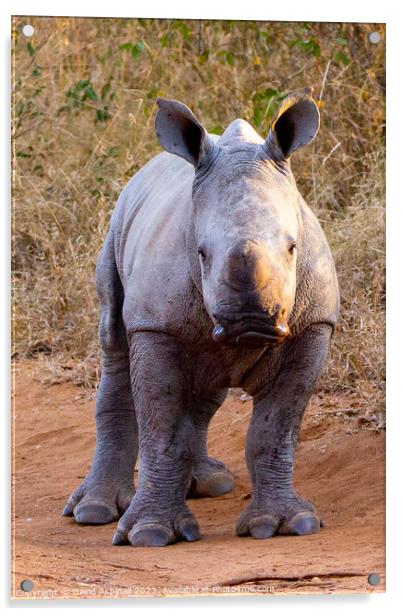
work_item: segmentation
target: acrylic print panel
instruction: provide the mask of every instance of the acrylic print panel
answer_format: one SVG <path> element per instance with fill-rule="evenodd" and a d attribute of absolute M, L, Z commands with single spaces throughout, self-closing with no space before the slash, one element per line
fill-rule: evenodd
<path fill-rule="evenodd" d="M 12 595 L 17 598 L 137 597 L 137 596 L 383 592 L 385 587 L 384 456 L 384 139 L 385 139 L 385 25 L 328 23 L 17 17 L 12 20 L 13 135 L 13 312 L 14 415 L 13 429 Z M 106 249 L 110 267 L 102 266 L 109 346 L 102 339 L 109 359 L 117 350 L 127 364 L 127 339 L 136 359 L 140 339 L 148 351 L 140 354 L 141 371 L 134 367 L 134 399 L 138 402 L 142 462 L 134 470 L 135 484 L 139 487 L 128 532 L 117 519 L 133 496 L 134 416 L 127 368 L 107 378 L 107 370 L 101 371 L 98 332 L 99 306 L 93 278 L 97 256 L 109 232 L 111 214 L 124 185 L 164 147 L 179 155 L 163 154 L 127 200 L 143 210 L 131 232 L 139 233 L 141 253 L 124 243 L 139 291 L 132 296 L 129 272 L 113 251 L 118 243 Z M 341 299 L 338 323 L 322 376 L 309 385 L 304 375 L 300 383 L 290 366 L 292 344 L 298 344 L 300 332 L 292 299 L 284 299 L 284 284 L 292 284 L 299 300 L 306 240 L 310 253 L 316 255 L 307 287 L 316 284 L 313 308 L 323 310 L 325 292 L 335 297 L 327 248 L 318 234 L 305 235 L 307 208 L 298 200 L 287 160 L 292 148 L 292 171 L 301 195 L 318 219 L 334 255 Z M 237 319 L 212 317 L 209 302 L 217 293 L 205 263 L 221 256 L 221 289 L 231 284 L 241 307 L 246 296 L 257 309 L 271 306 L 274 276 L 284 305 L 282 324 L 277 314 L 261 311 L 257 326 L 244 311 Z M 183 237 L 189 235 L 189 221 L 202 225 L 200 194 L 212 217 L 228 206 L 231 182 L 241 198 L 221 224 L 204 227 L 206 246 L 171 240 L 179 227 Z M 135 336 L 122 319 L 122 298 L 134 297 L 153 323 L 154 334 Z M 268 235 L 267 219 L 282 238 L 284 208 L 294 222 L 294 245 L 288 247 L 287 270 Z M 250 431 L 248 462 L 254 475 L 254 488 L 243 454 L 252 413 L 252 394 L 264 391 L 257 399 L 255 416 L 264 407 L 270 430 L 263 428 Z M 297 425 L 309 395 L 295 458 L 294 490 L 314 505 L 325 526 L 319 529 L 310 505 L 293 496 L 290 466 Z M 325 312 L 310 316 L 309 326 L 327 341 L 332 298 Z M 90 473 L 96 429 L 93 415 L 98 395 L 98 416 L 109 399 L 107 422 L 98 421 L 98 453 Z M 159 144 L 154 127 L 158 97 L 182 101 L 192 112 L 173 103 L 160 103 Z M 224 402 L 209 426 L 208 455 L 222 463 L 210 461 L 203 450 L 207 415 Z M 305 345 L 294 360 L 300 369 L 300 356 L 321 368 L 318 352 L 307 356 Z M 286 404 L 275 402 L 271 392 L 286 380 Z M 252 512 L 236 536 L 236 522 L 244 509 Z M 191 204 L 192 176 L 204 174 Z M 231 124 L 231 139 L 219 137 L 236 117 L 248 123 Z M 138 545 L 112 545 L 112 536 Z M 219 184 L 215 170 L 220 164 L 225 181 Z M 177 211 L 165 205 L 173 193 Z M 157 549 L 137 544 L 170 543 Z M 197 520 L 202 538 L 199 541 L 176 541 L 197 538 Z M 189 388 L 171 375 L 182 374 Z M 257 234 L 246 241 L 244 228 Z M 311 144 L 320 114 L 320 130 Z M 282 104 L 288 92 L 299 92 Z M 255 365 L 267 367 L 256 376 Z M 173 321 L 168 303 L 174 301 Z"/>

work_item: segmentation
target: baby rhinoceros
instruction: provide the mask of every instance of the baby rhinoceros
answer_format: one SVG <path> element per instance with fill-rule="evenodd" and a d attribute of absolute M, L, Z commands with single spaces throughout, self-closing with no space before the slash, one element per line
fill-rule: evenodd
<path fill-rule="evenodd" d="M 253 411 L 246 442 L 246 460 L 252 483 L 252 497 L 237 521 L 236 534 L 262 539 L 278 534 L 306 535 L 320 530 L 320 519 L 313 504 L 298 495 L 293 486 L 294 457 L 303 413 L 323 368 L 339 310 L 338 284 L 332 256 L 319 223 L 298 192 L 288 159 L 293 152 L 312 141 L 319 127 L 319 113 L 309 88 L 289 94 L 281 104 L 264 141 L 247 122 L 239 119 L 232 122 L 220 137 L 208 133 L 186 105 L 174 100 L 157 99 L 156 134 L 165 151 L 152 159 L 129 182 L 120 195 L 111 220 L 109 232 L 97 262 L 96 283 L 101 308 L 99 332 L 103 366 L 96 404 L 96 448 L 90 472 L 71 496 L 63 512 L 81 524 L 105 524 L 120 518 L 112 544 L 130 543 L 134 546 L 164 546 L 180 540 L 193 541 L 200 539 L 199 525 L 185 502 L 188 496 L 219 496 L 234 488 L 234 476 L 222 462 L 207 455 L 207 433 L 210 420 L 223 402 L 229 387 L 243 388 L 253 399 Z M 140 454 L 138 486 L 134 491 L 133 476 L 138 449 Z"/>

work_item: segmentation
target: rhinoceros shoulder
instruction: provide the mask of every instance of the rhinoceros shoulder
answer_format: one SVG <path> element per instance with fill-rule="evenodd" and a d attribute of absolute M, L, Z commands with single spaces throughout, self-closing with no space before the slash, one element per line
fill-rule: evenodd
<path fill-rule="evenodd" d="M 298 197 L 302 223 L 302 235 L 297 276 L 298 280 L 295 307 L 292 319 L 302 327 L 310 323 L 328 322 L 334 329 L 339 317 L 339 288 L 334 260 L 328 243 L 321 225 L 313 212 L 300 195 Z"/>

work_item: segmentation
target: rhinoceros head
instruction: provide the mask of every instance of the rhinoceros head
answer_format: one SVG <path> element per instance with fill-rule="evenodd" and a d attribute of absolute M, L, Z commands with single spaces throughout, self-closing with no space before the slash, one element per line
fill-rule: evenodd
<path fill-rule="evenodd" d="M 185 159 L 195 167 L 192 197 L 193 209 L 189 245 L 193 276 L 198 287 L 202 292 L 205 306 L 213 323 L 212 336 L 216 342 L 249 346 L 262 346 L 281 342 L 289 333 L 288 320 L 294 303 L 296 290 L 296 267 L 301 229 L 300 211 L 297 202 L 297 189 L 289 164 L 290 154 L 315 138 L 319 125 L 319 112 L 308 88 L 291 94 L 283 101 L 272 123 L 267 139 L 262 139 L 247 122 L 240 120 L 233 121 L 218 140 L 209 134 L 187 106 L 175 100 L 157 99 L 159 108 L 155 123 L 157 136 L 164 149 Z"/>

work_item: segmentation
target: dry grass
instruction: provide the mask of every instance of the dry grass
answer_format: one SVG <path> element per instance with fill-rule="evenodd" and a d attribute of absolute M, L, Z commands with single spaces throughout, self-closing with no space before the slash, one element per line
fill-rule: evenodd
<path fill-rule="evenodd" d="M 42 361 L 37 365 L 53 379 L 93 384 L 97 379 L 97 326 L 98 310 L 93 281 L 94 266 L 116 198 L 129 177 L 159 150 L 153 128 L 156 95 L 166 95 L 185 101 L 196 112 L 210 131 L 219 132 L 235 117 L 247 118 L 261 134 L 266 134 L 275 108 L 288 90 L 311 85 L 320 104 L 322 119 L 320 135 L 311 147 L 294 156 L 293 167 L 301 191 L 322 222 L 336 258 L 342 295 L 342 318 L 323 385 L 332 391 L 345 387 L 360 392 L 366 412 L 380 418 L 384 410 L 384 126 L 385 122 L 384 27 L 377 25 L 240 22 L 48 18 L 16 18 L 14 25 L 14 207 L 13 214 L 14 338 L 15 356 L 39 355 Z M 28 20 L 37 30 L 28 47 L 19 27 Z M 376 46 L 369 42 L 368 33 L 379 30 L 383 41 Z"/>
<path fill-rule="evenodd" d="M 385 373 L 385 233 L 384 184 L 384 153 L 380 150 L 367 155 L 364 161 L 368 169 L 357 181 L 355 190 L 346 213 L 323 223 L 337 266 L 342 305 L 341 318 L 337 334 L 334 340 L 329 369 L 325 377 L 325 385 L 331 389 L 346 388 L 357 392 L 362 400 L 366 418 L 370 418 L 376 426 L 384 424 Z"/>

